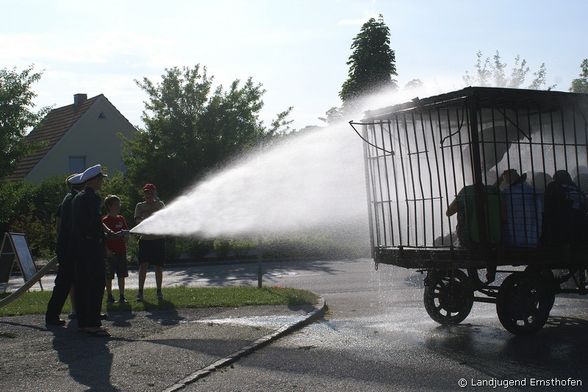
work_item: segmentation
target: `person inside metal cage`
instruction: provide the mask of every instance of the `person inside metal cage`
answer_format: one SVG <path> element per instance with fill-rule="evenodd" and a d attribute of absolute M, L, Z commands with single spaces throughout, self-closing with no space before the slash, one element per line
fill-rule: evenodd
<path fill-rule="evenodd" d="M 586 240 L 588 229 L 587 219 L 586 215 L 588 211 L 586 196 L 572 180 L 570 174 L 565 170 L 560 170 L 555 173 L 552 181 L 546 188 L 544 202 L 544 209 L 541 241 L 541 245 L 558 247 L 563 246 L 576 246 L 584 244 Z"/>
<path fill-rule="evenodd" d="M 586 194 L 588 191 L 588 167 L 584 166 L 579 166 L 581 167 L 577 168 L 577 172 L 573 180 L 574 183 Z"/>
<path fill-rule="evenodd" d="M 456 231 L 461 246 L 470 249 L 478 247 L 482 241 L 480 222 L 478 215 L 476 200 L 476 193 L 474 185 L 467 185 L 460 190 L 456 197 L 446 210 L 446 215 L 451 216 L 457 214 L 458 221 Z M 502 213 L 499 190 L 496 186 L 484 185 L 483 200 L 484 213 L 486 221 L 486 233 L 488 244 L 496 244 L 500 242 L 501 236 L 501 231 Z"/>
<path fill-rule="evenodd" d="M 501 196 L 504 213 L 504 219 L 502 227 L 502 238 L 504 246 L 511 247 L 536 247 L 539 242 L 543 204 L 541 197 L 537 195 L 536 191 L 526 182 L 526 174 L 520 175 L 516 169 L 508 169 L 501 174 L 499 186 L 501 191 Z"/>

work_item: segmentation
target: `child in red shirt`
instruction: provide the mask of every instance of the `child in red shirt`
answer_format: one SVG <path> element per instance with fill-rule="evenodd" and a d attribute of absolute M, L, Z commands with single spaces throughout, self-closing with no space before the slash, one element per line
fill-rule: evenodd
<path fill-rule="evenodd" d="M 114 232 L 120 235 L 106 239 L 106 283 L 107 299 L 108 303 L 114 303 L 115 300 L 112 294 L 112 281 L 116 272 L 118 280 L 119 294 L 119 303 L 128 303 L 124 295 L 125 279 L 128 275 L 128 270 L 126 252 L 126 247 L 127 237 L 123 235 L 128 232 L 128 227 L 125 218 L 119 214 L 121 205 L 120 199 L 115 195 L 110 195 L 105 198 L 104 203 L 107 210 L 108 214 L 102 218 L 103 225 Z"/>

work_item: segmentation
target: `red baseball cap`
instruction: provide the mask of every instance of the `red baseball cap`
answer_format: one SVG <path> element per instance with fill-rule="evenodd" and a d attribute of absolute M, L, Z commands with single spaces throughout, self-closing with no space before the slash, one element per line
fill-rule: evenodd
<path fill-rule="evenodd" d="M 155 185 L 150 183 L 148 183 L 143 186 L 143 191 L 155 191 L 157 189 Z"/>

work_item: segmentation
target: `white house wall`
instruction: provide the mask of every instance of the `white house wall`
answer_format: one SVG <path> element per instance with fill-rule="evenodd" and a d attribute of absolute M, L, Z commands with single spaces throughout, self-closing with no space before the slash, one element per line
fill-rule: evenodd
<path fill-rule="evenodd" d="M 47 178 L 57 176 L 65 176 L 69 174 L 69 156 L 86 156 L 86 167 L 99 163 L 105 167 L 109 173 L 124 172 L 125 168 L 122 158 L 122 142 L 118 136 L 119 132 L 129 139 L 137 131 L 110 103 L 106 98 L 100 97 L 31 171 L 25 178 L 26 181 L 37 183 Z M 99 118 L 100 113 L 104 113 L 105 118 Z"/>

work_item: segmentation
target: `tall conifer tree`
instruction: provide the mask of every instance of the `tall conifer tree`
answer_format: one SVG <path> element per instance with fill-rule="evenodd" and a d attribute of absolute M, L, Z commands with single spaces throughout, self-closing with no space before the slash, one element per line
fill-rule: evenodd
<path fill-rule="evenodd" d="M 383 16 L 379 15 L 378 19 L 370 18 L 363 26 L 351 45 L 352 52 L 346 65 L 349 65 L 348 78 L 343 84 L 339 95 L 346 106 L 351 102 L 362 96 L 387 89 L 397 89 L 397 83 L 393 76 L 397 76 L 394 51 L 390 47 L 390 30 L 384 22 Z"/>

